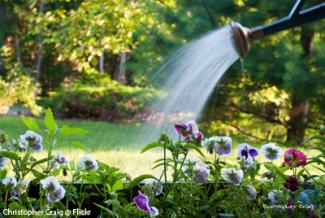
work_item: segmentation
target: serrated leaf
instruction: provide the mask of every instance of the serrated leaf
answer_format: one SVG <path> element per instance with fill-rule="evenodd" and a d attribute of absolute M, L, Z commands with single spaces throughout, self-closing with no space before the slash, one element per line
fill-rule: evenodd
<path fill-rule="evenodd" d="M 145 146 L 141 151 L 141 153 L 143 153 L 153 148 L 159 147 L 163 147 L 163 144 L 162 144 L 158 142 L 155 142 L 151 143 Z"/>
<path fill-rule="evenodd" d="M 22 122 L 25 124 L 28 129 L 36 132 L 40 133 L 41 131 L 37 123 L 34 119 L 30 117 L 26 118 L 22 115 L 20 117 Z"/>
<path fill-rule="evenodd" d="M 70 135 L 74 134 L 79 135 L 84 135 L 88 133 L 89 132 L 81 128 L 75 128 L 67 126 L 63 126 L 60 130 L 60 134 L 65 135 Z"/>
<path fill-rule="evenodd" d="M 44 123 L 48 130 L 52 133 L 54 133 L 54 132 L 57 127 L 56 121 L 55 121 L 52 110 L 49 107 L 46 112 L 45 118 L 44 119 Z"/>

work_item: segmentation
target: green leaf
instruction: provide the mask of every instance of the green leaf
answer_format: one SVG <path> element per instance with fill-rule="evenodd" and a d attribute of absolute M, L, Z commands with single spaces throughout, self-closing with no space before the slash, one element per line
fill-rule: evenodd
<path fill-rule="evenodd" d="M 307 142 L 317 139 L 317 140 L 321 140 L 321 141 L 325 142 L 325 136 L 323 135 L 317 135 L 313 136 L 309 138 L 307 138 L 304 142 L 303 140 L 302 144 L 306 144 Z"/>
<path fill-rule="evenodd" d="M 32 173 L 36 178 L 38 180 L 39 180 L 43 179 L 47 176 L 42 173 L 36 170 L 32 169 L 31 171 Z"/>
<path fill-rule="evenodd" d="M 7 170 L 5 169 L 1 170 L 0 171 L 0 179 L 4 178 L 7 174 Z"/>
<path fill-rule="evenodd" d="M 60 134 L 65 135 L 70 135 L 74 134 L 79 135 L 84 135 L 88 133 L 87 131 L 81 128 L 75 128 L 67 126 L 63 126 L 60 130 Z"/>
<path fill-rule="evenodd" d="M 198 146 L 193 144 L 187 144 L 188 147 L 196 151 L 203 157 L 206 157 L 204 155 Z"/>
<path fill-rule="evenodd" d="M 45 118 L 44 119 L 44 123 L 48 130 L 52 133 L 54 133 L 56 128 L 57 128 L 57 125 L 55 120 L 51 109 L 49 107 L 46 112 Z"/>
<path fill-rule="evenodd" d="M 103 206 L 96 203 L 93 204 L 98 207 L 107 213 L 107 215 L 109 215 L 111 217 L 115 217 L 115 216 L 114 212 L 113 212 L 109 209 Z"/>
<path fill-rule="evenodd" d="M 72 141 L 68 143 L 71 145 L 73 146 L 71 147 L 82 149 L 84 148 L 84 145 L 81 143 L 77 141 Z"/>
<path fill-rule="evenodd" d="M 76 166 L 75 165 L 74 160 L 71 160 L 69 163 L 70 169 L 72 170 L 76 170 Z"/>
<path fill-rule="evenodd" d="M 131 189 L 137 185 L 142 181 L 145 179 L 150 179 L 148 178 L 154 179 L 158 181 L 158 179 L 152 175 L 148 174 L 144 174 L 144 175 L 139 176 L 135 178 L 127 185 L 127 189 Z"/>
<path fill-rule="evenodd" d="M 267 169 L 280 176 L 282 179 L 287 180 L 287 176 L 284 173 L 284 171 L 288 170 L 287 169 L 285 166 L 284 169 L 279 169 L 278 167 L 271 163 L 266 163 L 265 162 L 264 167 Z"/>
<path fill-rule="evenodd" d="M 124 185 L 122 181 L 121 180 L 117 180 L 112 187 L 112 191 L 116 191 L 124 189 Z"/>
<path fill-rule="evenodd" d="M 30 169 L 32 169 L 36 166 L 46 162 L 50 159 L 46 158 L 42 158 L 44 159 L 41 159 L 32 163 Z"/>
<path fill-rule="evenodd" d="M 29 117 L 26 119 L 22 114 L 20 117 L 22 121 L 27 127 L 30 130 L 40 133 L 41 131 L 37 123 L 33 118 Z"/>
<path fill-rule="evenodd" d="M 7 151 L 0 151 L 0 157 L 6 157 L 13 160 L 19 160 L 19 156 L 15 153 Z"/>
<path fill-rule="evenodd" d="M 141 153 L 143 153 L 153 148 L 159 147 L 163 147 L 163 144 L 162 144 L 158 142 L 155 142 L 151 143 L 145 146 L 141 151 Z"/>

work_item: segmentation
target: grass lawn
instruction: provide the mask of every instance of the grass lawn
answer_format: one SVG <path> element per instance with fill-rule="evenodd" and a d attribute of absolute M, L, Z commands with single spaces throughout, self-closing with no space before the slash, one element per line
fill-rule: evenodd
<path fill-rule="evenodd" d="M 151 173 L 157 176 L 159 175 L 160 171 L 159 169 L 152 171 L 153 162 L 159 158 L 163 158 L 163 153 L 159 150 L 151 151 L 141 154 L 140 149 L 145 145 L 138 143 L 139 139 L 138 134 L 141 129 L 141 124 L 135 124 L 131 125 L 125 124 L 117 124 L 105 122 L 84 121 L 72 120 L 58 120 L 59 126 L 68 125 L 72 127 L 79 127 L 88 131 L 88 134 L 84 136 L 76 136 L 68 138 L 70 140 L 77 140 L 81 142 L 85 145 L 85 150 L 77 149 L 65 148 L 61 151 L 68 159 L 78 161 L 83 155 L 90 155 L 99 160 L 113 166 L 120 168 L 122 172 L 126 172 L 132 176 L 136 176 L 142 174 Z M 0 119 L 0 128 L 8 134 L 12 138 L 16 138 L 27 130 L 23 123 L 21 122 L 19 117 L 1 116 Z M 235 140 L 232 154 L 221 158 L 230 163 L 236 163 L 237 153 L 237 143 Z M 317 155 L 317 151 L 298 148 L 305 152 L 309 157 Z M 262 154 L 256 159 L 261 162 L 266 161 Z M 312 173 L 321 173 L 309 165 L 309 168 Z M 46 155 L 44 151 L 35 155 L 38 157 L 43 157 Z M 207 154 L 205 150 L 204 153 L 208 159 L 212 159 L 214 156 Z M 282 158 L 276 161 L 276 164 L 280 165 L 283 160 Z M 197 156 L 194 152 L 192 155 Z"/>
<path fill-rule="evenodd" d="M 106 122 L 95 121 L 85 120 L 57 120 L 59 126 L 68 125 L 72 127 L 78 127 L 87 130 L 88 134 L 81 136 L 71 136 L 66 139 L 68 140 L 75 141 L 77 140 L 81 142 L 85 145 L 85 149 L 93 151 L 96 150 L 105 150 L 125 148 L 134 148 L 136 149 L 143 145 L 141 145 L 137 142 L 139 130 L 143 127 L 139 124 L 117 124 Z M 26 126 L 22 122 L 19 117 L 11 116 L 0 116 L 0 129 L 1 129 L 12 138 L 17 138 L 27 130 Z M 41 127 L 42 125 L 42 120 L 38 120 Z"/>

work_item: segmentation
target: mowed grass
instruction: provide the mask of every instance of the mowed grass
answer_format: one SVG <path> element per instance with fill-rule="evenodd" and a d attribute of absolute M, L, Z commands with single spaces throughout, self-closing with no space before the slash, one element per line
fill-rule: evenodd
<path fill-rule="evenodd" d="M 146 152 L 142 154 L 140 151 L 144 144 L 139 143 L 139 133 L 143 126 L 139 124 L 119 124 L 104 122 L 69 120 L 60 120 L 56 122 L 61 126 L 64 125 L 68 125 L 72 127 L 79 127 L 88 131 L 88 134 L 84 136 L 73 136 L 66 139 L 69 140 L 77 140 L 83 143 L 85 146 L 84 150 L 66 147 L 60 150 L 70 160 L 74 160 L 77 162 L 82 156 L 87 155 L 93 156 L 96 159 L 118 168 L 123 172 L 127 173 L 133 177 L 143 174 L 147 174 L 150 173 L 156 176 L 160 176 L 161 169 L 151 169 L 154 165 L 154 161 L 164 156 L 162 150 L 158 149 Z M 27 129 L 21 121 L 19 117 L 1 116 L 0 119 L 0 128 L 8 134 L 11 138 L 15 138 L 24 133 Z M 237 145 L 242 142 L 234 141 L 232 154 L 222 157 L 222 160 L 226 161 L 231 164 L 237 164 Z M 304 148 L 298 148 L 306 153 L 308 157 L 316 156 L 318 152 L 314 150 L 308 150 Z M 320 174 L 321 172 L 311 166 L 307 166 L 310 173 Z M 213 160 L 213 155 L 208 154 L 203 147 L 202 149 L 206 159 Z M 38 158 L 44 157 L 47 151 L 43 151 L 34 155 Z M 260 163 L 267 161 L 261 154 L 256 158 Z M 283 162 L 283 158 L 282 158 L 274 162 L 279 165 Z M 195 152 L 191 152 L 190 156 L 200 156 Z M 40 124 L 41 126 L 41 120 L 38 120 Z M 262 167 L 262 171 L 266 170 Z"/>
<path fill-rule="evenodd" d="M 142 124 L 118 124 L 106 122 L 99 121 L 81 120 L 58 120 L 57 122 L 59 126 L 67 125 L 71 127 L 77 127 L 86 130 L 88 134 L 81 136 L 69 136 L 65 138 L 68 141 L 79 141 L 85 145 L 84 149 L 92 151 L 97 150 L 103 150 L 133 148 L 137 148 L 141 146 L 138 140 L 138 134 L 142 128 Z M 4 131 L 10 138 L 17 138 L 27 130 L 27 128 L 20 119 L 20 117 L 10 116 L 0 116 L 0 129 Z M 42 126 L 42 119 L 36 119 L 40 126 Z"/>

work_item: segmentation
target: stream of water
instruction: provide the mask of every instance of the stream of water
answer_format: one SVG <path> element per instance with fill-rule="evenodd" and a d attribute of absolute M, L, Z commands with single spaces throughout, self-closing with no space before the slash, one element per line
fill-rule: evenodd
<path fill-rule="evenodd" d="M 151 141 L 157 139 L 161 133 L 166 133 L 171 136 L 175 135 L 172 123 L 177 120 L 197 120 L 204 107 L 206 102 L 224 73 L 239 57 L 232 43 L 232 35 L 230 26 L 226 26 L 210 32 L 194 40 L 181 48 L 172 55 L 160 69 L 156 75 L 168 78 L 163 83 L 162 89 L 168 94 L 165 98 L 157 103 L 147 118 L 147 122 L 154 123 L 148 128 L 144 128 L 141 138 Z"/>

